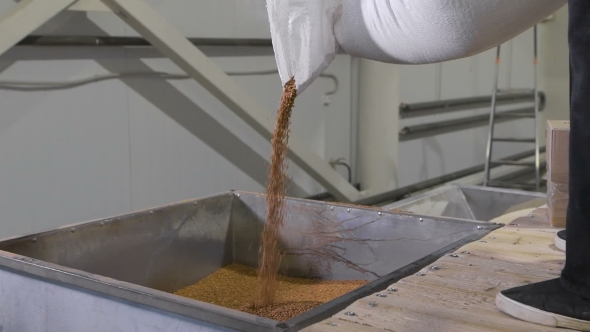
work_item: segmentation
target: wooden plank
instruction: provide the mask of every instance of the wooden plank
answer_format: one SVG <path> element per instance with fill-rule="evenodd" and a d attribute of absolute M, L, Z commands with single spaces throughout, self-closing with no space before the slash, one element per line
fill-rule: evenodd
<path fill-rule="evenodd" d="M 515 224 L 522 228 L 546 228 L 550 227 L 549 221 L 546 208 L 531 208 L 522 210 L 509 213 L 494 219 L 489 222 L 509 224 Z"/>
<path fill-rule="evenodd" d="M 359 331 L 359 328 L 362 328 L 362 331 L 371 332 L 381 332 L 382 330 L 374 327 L 368 326 L 364 326 L 354 322 L 349 321 L 336 318 L 334 318 L 312 326 L 306 329 L 307 332 L 321 332 L 325 331 L 338 332 L 355 332 Z"/>
<path fill-rule="evenodd" d="M 360 324 L 367 324 L 373 327 L 384 329 L 391 329 L 396 331 L 508 331 L 516 329 L 521 331 L 532 330 L 530 324 L 516 320 L 497 311 L 492 303 L 479 303 L 454 296 L 455 301 L 444 299 L 434 302 L 421 296 L 412 295 L 407 297 L 393 297 L 381 300 L 376 307 L 369 307 L 367 298 L 360 301 L 347 308 L 358 315 L 353 318 L 348 318 Z M 545 329 L 535 327 L 534 331 L 552 331 Z M 486 308 L 489 310 L 477 310 L 477 306 Z M 335 317 L 342 318 L 343 314 L 339 314 Z"/>
<path fill-rule="evenodd" d="M 517 218 L 538 218 L 524 227 L 516 226 L 507 226 L 490 234 L 483 239 L 469 244 L 454 253 L 460 257 L 444 256 L 435 263 L 423 269 L 424 276 L 413 275 L 402 280 L 391 286 L 397 288 L 396 292 L 382 291 L 387 297 L 378 297 L 374 294 L 357 301 L 347 308 L 330 319 L 310 327 L 307 331 L 334 331 L 334 327 L 327 324 L 332 321 L 344 321 L 355 323 L 355 331 L 562 331 L 564 330 L 540 326 L 521 321 L 500 312 L 495 305 L 495 298 L 498 292 L 505 289 L 559 277 L 566 255 L 553 246 L 554 237 L 557 230 L 549 228 L 547 222 L 542 220 L 543 212 L 534 211 L 535 216 L 519 217 Z M 354 316 L 345 315 L 347 311 L 355 312 Z M 434 265 L 439 269 L 431 269 Z"/>

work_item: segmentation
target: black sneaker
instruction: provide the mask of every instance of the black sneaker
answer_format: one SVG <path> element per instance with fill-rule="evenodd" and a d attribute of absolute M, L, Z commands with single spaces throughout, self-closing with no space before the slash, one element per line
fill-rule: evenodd
<path fill-rule="evenodd" d="M 524 321 L 547 326 L 565 328 L 582 331 L 590 331 L 590 301 L 576 295 L 566 290 L 562 285 L 560 279 L 554 279 L 546 281 L 505 290 L 499 293 L 496 298 L 496 305 L 499 310 L 509 315 Z"/>
<path fill-rule="evenodd" d="M 559 249 L 563 251 L 566 251 L 566 234 L 565 230 L 561 230 L 556 234 L 554 242 L 555 242 L 555 246 Z"/>

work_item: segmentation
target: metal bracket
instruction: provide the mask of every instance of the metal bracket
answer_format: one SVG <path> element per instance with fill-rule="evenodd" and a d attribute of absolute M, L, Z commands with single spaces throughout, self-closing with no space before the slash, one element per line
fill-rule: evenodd
<path fill-rule="evenodd" d="M 101 0 L 103 4 L 125 21 L 164 55 L 171 60 L 265 138 L 270 140 L 275 124 L 266 117 L 271 113 L 246 93 L 237 83 L 215 64 L 174 27 L 163 18 L 152 8 L 142 0 Z M 24 0 L 6 15 L 0 17 L 0 54 L 6 51 L 43 24 L 63 10 L 101 9 L 95 2 L 91 0 L 57 0 Z M 291 134 L 289 146 L 289 158 L 339 200 L 346 202 L 356 201 L 361 198 L 361 193 L 325 161 L 318 156 L 301 140 Z"/>
<path fill-rule="evenodd" d="M 78 0 L 77 2 L 68 8 L 68 10 L 75 11 L 98 12 L 111 12 L 110 8 L 109 8 L 103 3 L 99 0 Z"/>
<path fill-rule="evenodd" d="M 78 0 L 23 0 L 4 12 L 0 13 L 0 55 L 4 53 L 15 45 L 21 40 L 33 32 L 59 13 L 65 10 Z"/>

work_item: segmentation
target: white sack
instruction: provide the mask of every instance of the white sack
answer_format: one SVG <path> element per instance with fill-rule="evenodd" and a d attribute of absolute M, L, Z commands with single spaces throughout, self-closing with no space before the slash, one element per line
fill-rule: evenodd
<path fill-rule="evenodd" d="M 470 56 L 487 50 L 505 42 L 525 31 L 567 3 L 567 0 L 267 0 L 267 5 L 276 60 L 283 85 L 294 76 L 299 95 L 331 64 L 339 46 L 350 55 L 388 63 L 407 64 L 420 64 L 441 62 Z"/>
<path fill-rule="evenodd" d="M 342 0 L 267 0 L 267 8 L 269 16 L 271 34 L 275 56 L 279 72 L 283 85 L 293 77 L 295 78 L 298 94 L 304 90 L 314 80 L 330 65 L 338 49 L 334 34 L 335 14 L 341 10 Z"/>

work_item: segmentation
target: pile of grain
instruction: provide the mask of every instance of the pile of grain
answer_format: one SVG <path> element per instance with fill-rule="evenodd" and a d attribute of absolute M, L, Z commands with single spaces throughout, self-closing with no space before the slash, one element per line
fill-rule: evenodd
<path fill-rule="evenodd" d="M 287 277 L 278 275 L 275 296 L 273 304 L 259 308 L 252 305 L 257 297 L 258 278 L 256 269 L 240 265 L 234 264 L 222 268 L 195 284 L 174 293 L 178 295 L 217 305 L 250 313 L 279 321 L 286 321 L 318 306 L 366 284 L 368 281 L 324 281 L 309 279 Z"/>

